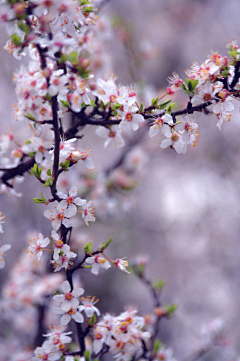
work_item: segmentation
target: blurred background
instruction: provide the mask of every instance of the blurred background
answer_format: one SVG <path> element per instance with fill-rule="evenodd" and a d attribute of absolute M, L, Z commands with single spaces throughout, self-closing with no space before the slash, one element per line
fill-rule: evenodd
<path fill-rule="evenodd" d="M 160 149 L 161 135 L 151 138 L 147 135 L 135 149 L 139 162 L 137 184 L 133 192 L 122 191 L 124 207 L 113 201 L 113 216 L 102 208 L 96 222 L 88 227 L 83 225 L 73 234 L 80 256 L 85 243 L 91 240 L 95 247 L 112 236 L 114 240 L 107 252 L 112 258 L 121 258 L 125 256 L 130 260 L 139 255 L 148 255 L 147 278 L 152 279 L 164 279 L 167 283 L 162 293 L 162 304 L 177 303 L 178 309 L 170 320 L 162 320 L 160 333 L 163 343 L 173 348 L 175 357 L 180 360 L 186 358 L 202 346 L 202 327 L 218 317 L 224 322 L 227 338 L 225 347 L 217 347 L 203 357 L 207 360 L 237 360 L 240 353 L 240 269 L 239 265 L 240 255 L 240 141 L 239 105 L 236 100 L 234 113 L 230 122 L 223 124 L 221 132 L 216 126 L 217 120 L 215 116 L 197 115 L 200 136 L 196 148 L 190 147 L 185 155 L 178 155 L 172 149 Z M 113 71 L 117 78 L 117 82 L 124 85 L 137 83 L 146 107 L 152 99 L 164 93 L 168 83 L 166 78 L 176 72 L 184 79 L 184 71 L 195 61 L 202 63 L 212 51 L 218 51 L 222 56 L 227 55 L 226 42 L 240 38 L 239 18 L 240 10 L 240 0 L 110 0 L 99 4 L 99 18 L 107 27 L 104 40 L 101 44 L 103 51 L 109 55 L 101 60 L 103 64 L 95 64 L 107 74 Z M 23 194 L 22 198 L 0 194 L 0 211 L 7 217 L 0 244 L 11 243 L 12 247 L 6 259 L 6 266 L 1 272 L 0 289 L 4 290 L 11 269 L 27 245 L 32 233 L 42 233 L 48 237 L 51 226 L 43 215 L 44 206 L 33 203 L 32 198 L 40 195 L 41 189 L 35 178 L 28 176 L 23 183 L 16 186 Z M 102 313 L 106 312 L 119 313 L 128 305 L 136 305 L 141 315 L 152 312 L 153 301 L 145 287 L 133 276 L 111 269 L 95 277 L 87 270 L 77 275 L 87 293 L 99 299 L 98 306 Z M 21 64 L 2 49 L 0 74 L 0 132 L 17 131 L 17 139 L 21 144 L 25 135 L 24 124 L 15 122 L 11 109 L 15 101 L 12 73 Z M 105 169 L 117 160 L 123 150 L 119 149 L 103 150 L 103 141 L 95 135 L 95 130 L 87 127 L 80 147 L 91 146 L 98 170 Z M 20 332 L 12 327 L 9 320 L 9 334 L 11 341 L 18 337 Z M 176 94 L 177 109 L 183 108 L 186 100 L 182 95 Z M 2 25 L 0 43 L 3 48 L 7 38 Z"/>

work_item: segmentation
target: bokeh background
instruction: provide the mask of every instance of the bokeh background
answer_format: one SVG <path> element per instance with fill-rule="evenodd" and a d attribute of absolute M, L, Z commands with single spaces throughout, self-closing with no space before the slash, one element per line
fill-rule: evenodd
<path fill-rule="evenodd" d="M 200 137 L 196 147 L 188 149 L 187 154 L 179 155 L 170 149 L 163 150 L 159 146 L 161 141 L 160 137 L 149 138 L 147 134 L 139 146 L 140 152 L 144 152 L 146 157 L 138 184 L 135 190 L 132 205 L 127 212 L 120 211 L 115 217 L 102 217 L 88 228 L 83 226 L 75 238 L 91 240 L 96 247 L 112 235 L 114 241 L 108 252 L 113 257 L 135 258 L 138 254 L 150 255 L 147 276 L 152 279 L 159 278 L 167 281 L 162 296 L 162 303 L 178 303 L 178 309 L 171 319 L 162 321 L 160 333 L 162 341 L 168 346 L 173 348 L 176 359 L 185 359 L 201 346 L 201 327 L 216 317 L 224 321 L 228 339 L 227 346 L 215 348 L 204 357 L 210 360 L 236 360 L 240 352 L 240 264 L 240 160 L 240 141 L 239 105 L 236 100 L 231 122 L 224 124 L 221 132 L 216 126 L 217 120 L 215 116 L 198 115 Z M 203 62 L 212 51 L 218 51 L 222 56 L 227 54 L 226 44 L 230 39 L 240 39 L 239 15 L 240 11 L 240 0 L 201 0 L 110 0 L 99 6 L 99 16 L 112 24 L 112 30 L 104 46 L 110 57 L 114 73 L 121 84 L 137 84 L 144 97 L 145 106 L 152 97 L 162 95 L 168 83 L 166 79 L 174 70 L 182 77 L 193 61 Z M 1 236 L 1 244 L 12 243 L 12 248 L 6 261 L 7 265 L 1 272 L 1 288 L 5 282 L 11 268 L 28 242 L 30 232 L 40 232 L 47 235 L 51 228 L 43 215 L 43 206 L 34 204 L 32 200 L 41 190 L 36 180 L 29 176 L 17 188 L 24 194 L 22 198 L 0 195 L 0 209 L 6 217 L 4 232 Z M 126 305 L 136 305 L 140 314 L 151 313 L 153 302 L 147 290 L 135 277 L 112 269 L 95 277 L 85 270 L 80 277 L 87 293 L 100 298 L 98 305 L 102 312 L 120 313 Z M 24 125 L 15 122 L 11 109 L 15 100 L 12 73 L 21 64 L 2 49 L 0 75 L 0 129 L 2 133 L 17 129 L 19 143 L 24 137 Z M 93 129 L 87 129 L 81 145 L 90 145 L 93 150 L 95 162 L 99 168 L 106 167 L 117 159 L 122 150 L 103 150 L 102 140 L 96 136 Z M 0 42 L 2 48 L 7 38 L 2 25 Z M 184 106 L 184 98 L 177 94 L 178 109 Z M 18 335 L 12 332 L 12 339 Z"/>

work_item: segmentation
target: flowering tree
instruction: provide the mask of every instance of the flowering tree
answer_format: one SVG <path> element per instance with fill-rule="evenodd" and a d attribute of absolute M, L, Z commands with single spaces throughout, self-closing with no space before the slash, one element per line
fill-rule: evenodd
<path fill-rule="evenodd" d="M 118 205 L 123 208 L 121 191 L 133 189 L 140 170 L 133 150 L 147 132 L 150 137 L 161 136 L 160 148 L 170 147 L 177 154 L 186 153 L 188 145 L 195 147 L 199 134 L 196 119 L 198 113 L 215 113 L 219 130 L 223 123 L 230 120 L 234 98 L 239 99 L 240 52 L 235 41 L 228 42 L 228 57 L 213 52 L 202 65 L 194 63 L 188 71 L 185 82 L 175 73 L 168 79 L 169 85 L 163 95 L 152 99 L 151 104 L 146 105 L 138 99 L 136 86 L 119 86 L 113 76 L 105 77 L 97 65 L 100 57 L 96 35 L 101 41 L 104 36 L 95 13 L 95 3 L 89 0 L 1 0 L 1 19 L 7 24 L 10 36 L 5 49 L 17 59 L 27 56 L 30 60 L 28 65 L 15 73 L 17 102 L 14 108 L 15 116 L 31 134 L 19 146 L 13 133 L 3 134 L 0 141 L 1 169 L 1 192 L 20 196 L 16 185 L 28 174 L 43 186 L 41 196 L 37 193 L 34 202 L 45 206 L 44 214 L 47 222 L 51 221 L 52 231 L 47 235 L 44 229 L 30 240 L 27 252 L 23 254 L 11 274 L 11 280 L 6 287 L 2 307 L 11 304 L 13 309 L 21 308 L 24 321 L 34 319 L 29 329 L 35 335 L 30 352 L 15 354 L 16 360 L 63 360 L 67 361 L 101 359 L 107 352 L 120 361 L 140 359 L 152 360 L 173 358 L 171 351 L 163 346 L 158 337 L 160 321 L 174 312 L 176 305 L 162 305 L 160 297 L 164 282 L 159 280 L 154 283 L 147 279 L 145 273 L 146 259 L 138 258 L 128 266 L 128 261 L 123 258 L 111 259 L 106 252 L 112 241 L 111 235 L 94 250 L 90 241 L 85 243 L 83 258 L 77 253 L 73 235 L 83 220 L 86 227 L 95 220 L 95 211 L 100 214 L 104 207 L 106 213 Z M 132 307 L 117 316 L 107 313 L 101 317 L 94 297 L 85 296 L 85 291 L 73 276 L 85 269 L 97 276 L 101 267 L 108 271 L 112 265 L 126 273 L 133 272 L 149 289 L 154 301 L 154 309 L 152 315 L 145 318 L 137 315 L 137 310 Z M 123 148 L 119 159 L 102 171 L 88 172 L 96 168 L 90 148 L 81 149 L 81 139 L 87 124 L 102 139 L 104 148 L 116 147 Z M 220 326 L 217 322 L 209 327 L 213 330 L 205 348 L 194 359 L 200 356 L 221 340 Z M 186 94 L 186 105 L 181 109 L 173 102 L 171 96 L 178 91 Z M 5 265 L 5 254 L 10 248 L 10 244 L 4 244 L 0 249 L 0 269 Z M 60 325 L 47 332 L 46 327 L 57 319 Z M 80 173 L 85 185 L 79 182 L 79 167 L 82 163 L 87 170 Z M 3 233 L 4 216 L 0 215 L 0 232 Z M 70 322 L 75 325 L 72 330 L 65 332 Z M 51 258 L 41 256 L 50 252 Z M 48 190 L 48 196 L 43 196 L 44 190 Z"/>

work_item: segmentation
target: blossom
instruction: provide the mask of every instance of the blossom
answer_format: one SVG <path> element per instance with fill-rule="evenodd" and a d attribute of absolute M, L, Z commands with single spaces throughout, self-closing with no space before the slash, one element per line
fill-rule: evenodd
<path fill-rule="evenodd" d="M 96 129 L 95 133 L 102 138 L 107 140 L 104 143 L 104 149 L 108 147 L 108 145 L 113 144 L 117 147 L 122 147 L 126 144 L 125 143 L 121 135 L 121 130 L 118 125 L 114 125 L 110 127 L 112 128 L 108 128 L 101 126 Z"/>
<path fill-rule="evenodd" d="M 0 212 L 0 233 L 1 233 L 5 232 L 3 230 L 2 224 L 3 224 L 7 221 L 3 220 L 5 219 L 5 216 L 2 216 L 2 212 Z"/>
<path fill-rule="evenodd" d="M 71 293 L 71 287 L 69 282 L 68 281 L 64 281 L 61 287 L 64 293 L 65 294 L 56 295 L 52 298 L 56 301 L 61 303 L 61 309 L 66 312 L 72 307 L 75 301 L 74 300 L 81 296 L 84 292 L 85 291 L 81 288 L 78 288 L 74 289 Z"/>
<path fill-rule="evenodd" d="M 63 268 L 65 268 L 65 270 L 69 267 L 69 263 L 71 259 L 73 259 L 77 257 L 77 254 L 73 252 L 70 250 L 70 246 L 66 244 L 64 244 L 58 255 L 58 257 L 53 259 L 51 262 L 53 264 L 54 268 L 54 272 L 58 271 Z"/>
<path fill-rule="evenodd" d="M 65 311 L 61 308 L 53 307 L 53 312 L 58 313 L 56 314 L 61 314 L 62 316 L 60 319 L 60 324 L 64 326 L 68 324 L 72 318 L 75 322 L 79 323 L 83 323 L 84 321 L 84 319 L 82 315 L 78 310 L 79 301 L 75 298 L 72 301 L 70 309 L 67 310 L 69 311 Z"/>
<path fill-rule="evenodd" d="M 128 265 L 128 261 L 127 261 L 123 259 L 117 259 L 113 262 L 114 264 L 114 265 L 122 271 L 130 274 L 130 273 L 127 269 Z"/>
<path fill-rule="evenodd" d="M 4 253 L 10 249 L 11 247 L 11 245 L 9 244 L 5 244 L 7 245 L 2 245 L 4 246 L 0 247 L 0 269 L 4 268 L 5 264 L 4 257 Z"/>
<path fill-rule="evenodd" d="M 171 124 L 169 123 L 173 124 L 173 120 L 171 115 L 169 114 L 164 114 L 164 115 L 160 117 L 160 116 L 155 119 L 154 118 L 154 122 L 149 129 L 149 136 L 152 137 L 158 134 L 158 133 L 161 128 L 163 132 L 165 122 L 166 123 Z"/>
<path fill-rule="evenodd" d="M 138 110 L 138 108 L 134 106 L 130 107 L 127 107 L 123 110 L 125 111 L 119 111 L 119 115 L 121 116 L 122 120 L 119 125 L 121 129 L 122 127 L 126 132 L 132 129 L 132 130 L 136 131 L 139 127 L 139 122 L 143 122 L 144 121 L 144 117 L 140 114 L 136 113 Z"/>
<path fill-rule="evenodd" d="M 43 236 L 40 232 L 36 241 L 35 239 L 34 239 L 29 242 L 29 246 L 28 251 L 31 253 L 36 255 L 39 262 L 43 252 L 43 248 L 45 248 L 50 242 L 49 237 L 43 238 Z"/>
<path fill-rule="evenodd" d="M 110 263 L 104 258 L 98 254 L 98 255 L 93 256 L 86 259 L 86 263 L 92 265 L 92 267 L 91 271 L 94 275 L 98 275 L 99 269 L 99 267 L 101 267 L 105 269 L 107 269 L 111 267 Z"/>
<path fill-rule="evenodd" d="M 84 220 L 87 226 L 89 225 L 88 222 L 93 222 L 95 221 L 95 217 L 93 215 L 95 211 L 95 207 L 92 207 L 93 203 L 94 202 L 90 201 L 88 203 L 83 205 L 82 208 L 83 208 L 82 217 Z"/>
<path fill-rule="evenodd" d="M 78 308 L 80 312 L 84 311 L 87 317 L 90 318 L 95 312 L 99 317 L 100 315 L 100 311 L 93 305 L 99 301 L 97 299 L 95 302 L 95 298 L 90 298 L 90 296 L 89 296 L 85 298 L 81 298 L 82 306 L 81 304 Z"/>
<path fill-rule="evenodd" d="M 71 227 L 71 221 L 68 219 L 76 214 L 72 208 L 68 209 L 66 203 L 62 204 L 61 202 L 54 208 L 57 210 L 45 210 L 44 212 L 44 216 L 52 221 L 52 227 L 53 227 L 56 232 L 62 224 L 67 228 Z"/>
<path fill-rule="evenodd" d="M 86 200 L 82 199 L 79 197 L 77 197 L 78 189 L 74 186 L 69 189 L 68 195 L 64 194 L 61 192 L 57 192 L 57 194 L 60 198 L 64 199 L 60 202 L 61 208 L 62 206 L 64 210 L 65 209 L 67 208 L 69 214 L 75 215 L 77 212 L 77 206 L 81 206 L 85 204 L 86 202 Z"/>

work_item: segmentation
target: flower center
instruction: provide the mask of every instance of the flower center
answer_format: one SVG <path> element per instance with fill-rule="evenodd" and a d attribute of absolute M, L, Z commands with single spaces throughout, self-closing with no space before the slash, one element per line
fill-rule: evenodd
<path fill-rule="evenodd" d="M 131 112 L 128 112 L 127 114 L 126 112 L 125 119 L 130 122 L 133 120 L 133 114 Z"/>
<path fill-rule="evenodd" d="M 63 247 L 63 243 L 60 239 L 58 240 L 54 243 L 56 248 L 62 248 Z"/>
<path fill-rule="evenodd" d="M 65 299 L 68 301 L 72 300 L 73 297 L 71 293 L 66 293 L 65 295 Z"/>

